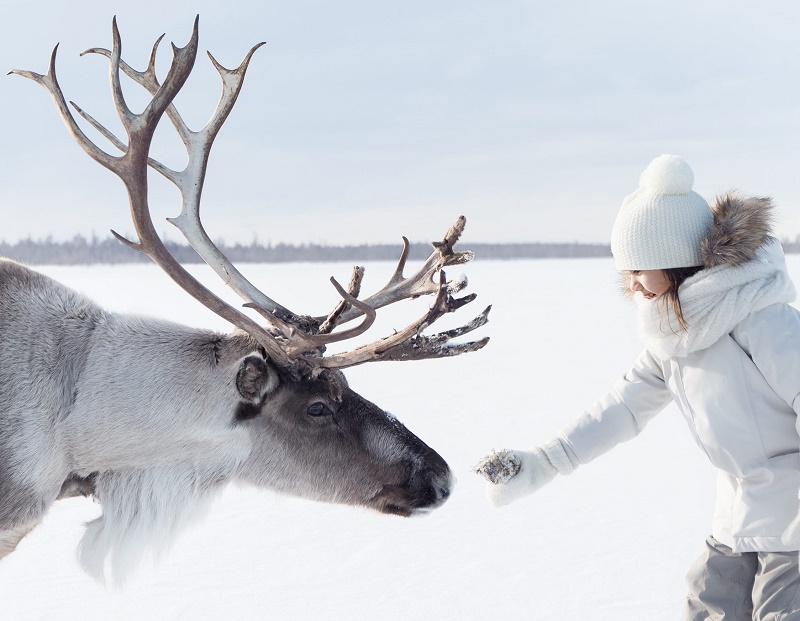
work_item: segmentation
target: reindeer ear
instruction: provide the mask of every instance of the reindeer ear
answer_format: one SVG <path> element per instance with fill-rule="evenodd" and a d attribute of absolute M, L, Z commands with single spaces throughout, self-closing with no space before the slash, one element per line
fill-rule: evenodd
<path fill-rule="evenodd" d="M 237 389 L 242 398 L 252 404 L 259 404 L 265 396 L 276 389 L 279 381 L 276 372 L 264 359 L 256 355 L 249 355 L 241 361 L 236 380 Z"/>

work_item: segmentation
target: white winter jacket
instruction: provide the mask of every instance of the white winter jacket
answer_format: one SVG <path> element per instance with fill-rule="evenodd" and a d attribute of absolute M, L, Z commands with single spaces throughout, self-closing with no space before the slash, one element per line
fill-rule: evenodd
<path fill-rule="evenodd" d="M 587 463 L 619 443 L 637 436 L 649 421 L 672 400 L 678 405 L 695 439 L 718 470 L 717 502 L 711 534 L 736 552 L 798 550 L 797 542 L 786 544 L 780 539 L 800 510 L 800 433 L 797 428 L 800 414 L 800 312 L 785 303 L 773 303 L 761 308 L 757 301 L 767 298 L 757 291 L 750 300 L 754 308 L 728 327 L 723 322 L 746 303 L 739 298 L 731 304 L 732 310 L 712 319 L 722 334 L 709 345 L 686 352 L 677 347 L 666 352 L 652 339 L 628 372 L 614 386 L 612 390 L 558 435 L 569 455 L 579 463 Z M 760 262 L 773 264 L 787 278 L 781 249 L 770 244 Z M 714 276 L 715 267 L 691 278 L 706 279 Z"/>

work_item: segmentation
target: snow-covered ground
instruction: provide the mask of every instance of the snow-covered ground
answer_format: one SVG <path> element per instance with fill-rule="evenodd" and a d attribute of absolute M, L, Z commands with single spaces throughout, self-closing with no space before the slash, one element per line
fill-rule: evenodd
<path fill-rule="evenodd" d="M 98 584 L 80 571 L 74 553 L 84 523 L 98 514 L 99 507 L 86 498 L 62 501 L 12 555 L 0 562 L 0 619 L 18 621 L 214 620 L 218 619 L 477 620 L 512 615 L 540 620 L 655 621 L 676 619 L 684 593 L 683 576 L 709 532 L 714 492 L 714 471 L 693 442 L 672 405 L 637 438 L 533 496 L 500 510 L 491 509 L 483 498 L 483 483 L 469 468 L 491 448 L 523 448 L 545 440 L 604 393 L 633 360 L 638 350 L 631 306 L 621 298 L 611 259 L 477 262 L 465 267 L 478 300 L 457 314 L 464 321 L 492 302 L 491 323 L 480 331 L 493 339 L 485 350 L 455 359 L 366 365 L 347 371 L 352 387 L 395 414 L 448 461 L 459 480 L 450 501 L 426 518 L 402 519 L 347 507 L 311 503 L 249 488 L 229 488 L 217 501 L 209 517 L 184 535 L 159 566 L 142 568 L 121 592 Z M 159 315 L 190 324 L 225 329 L 224 325 L 148 266 L 46 267 L 42 270 L 115 310 Z M 252 279 L 289 308 L 321 315 L 337 298 L 326 278 L 348 279 L 348 264 L 243 266 Z M 418 308 L 387 308 L 375 337 L 418 316 Z M 378 288 L 394 266 L 369 263 L 364 290 Z M 800 256 L 788 257 L 795 281 L 800 283 Z M 198 267 L 204 280 L 215 281 Z"/>

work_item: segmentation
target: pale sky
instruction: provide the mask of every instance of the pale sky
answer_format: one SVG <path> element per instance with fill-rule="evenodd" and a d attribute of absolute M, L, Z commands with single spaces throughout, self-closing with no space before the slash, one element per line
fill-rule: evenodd
<path fill-rule="evenodd" d="M 239 100 L 212 151 L 202 214 L 210 236 L 227 241 L 354 243 L 396 242 L 403 233 L 415 242 L 435 239 L 461 212 L 469 219 L 464 241 L 497 242 L 556 241 L 608 242 L 615 213 L 649 161 L 663 152 L 682 155 L 695 170 L 695 190 L 708 198 L 730 188 L 774 197 L 779 207 L 778 235 L 794 238 L 800 231 L 800 2 L 666 1 L 341 0 L 335 1 L 65 1 L 0 0 L 0 56 L 3 72 L 22 68 L 44 73 L 53 45 L 60 43 L 56 70 L 65 96 L 118 130 L 108 89 L 107 60 L 78 54 L 89 47 L 111 47 L 111 18 L 116 14 L 123 41 L 123 59 L 142 70 L 156 37 L 166 32 L 159 61 L 162 78 L 171 55 L 168 41 L 186 45 L 195 15 L 200 14 L 200 45 L 227 67 L 237 66 L 253 43 L 267 41 L 254 57 Z M 0 75 L 2 165 L 0 169 L 0 239 L 105 235 L 110 228 L 130 233 L 126 194 L 120 181 L 85 155 L 66 133 L 45 89 L 20 77 Z M 203 53 L 177 106 L 193 129 L 203 125 L 219 99 L 219 78 Z M 154 175 L 152 204 L 157 223 L 179 211 L 178 193 Z M 178 166 L 176 139 L 165 131 L 152 156 Z M 127 84 L 132 108 L 143 101 L 132 82 Z M 162 230 L 175 240 L 180 233 L 164 221 Z"/>

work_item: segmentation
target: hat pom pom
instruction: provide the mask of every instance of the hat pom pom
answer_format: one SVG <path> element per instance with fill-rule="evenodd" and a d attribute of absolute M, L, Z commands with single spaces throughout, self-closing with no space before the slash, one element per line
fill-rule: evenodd
<path fill-rule="evenodd" d="M 654 159 L 643 172 L 640 178 L 640 186 L 654 193 L 670 195 L 687 194 L 692 190 L 694 179 L 692 168 L 679 156 L 665 154 Z"/>

